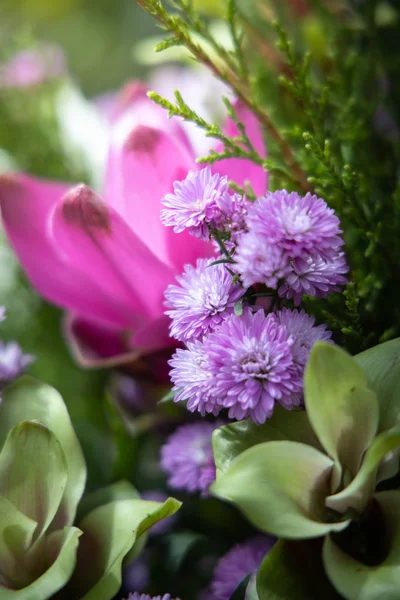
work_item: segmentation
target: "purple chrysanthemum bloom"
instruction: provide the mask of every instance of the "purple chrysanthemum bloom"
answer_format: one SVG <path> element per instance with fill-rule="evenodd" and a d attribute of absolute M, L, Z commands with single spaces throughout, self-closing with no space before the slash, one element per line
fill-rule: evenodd
<path fill-rule="evenodd" d="M 188 229 L 193 236 L 206 240 L 209 240 L 209 228 L 219 228 L 224 217 L 219 202 L 224 195 L 228 194 L 228 177 L 211 173 L 211 168 L 207 167 L 197 172 L 191 170 L 184 181 L 174 181 L 174 192 L 166 195 L 162 201 L 164 207 L 161 211 L 161 220 L 164 225 L 173 227 L 176 234 Z"/>
<path fill-rule="evenodd" d="M 343 251 L 338 253 L 330 259 L 326 260 L 319 256 L 313 257 L 297 258 L 291 262 L 291 270 L 286 276 L 286 280 L 279 289 L 279 296 L 293 299 L 296 306 L 300 303 L 303 294 L 305 294 L 316 297 L 325 297 L 330 293 L 336 292 L 340 290 L 340 286 L 347 282 L 345 275 L 348 271 L 348 268 Z"/>
<path fill-rule="evenodd" d="M 285 327 L 279 324 L 274 314 L 265 315 L 262 309 L 254 313 L 247 309 L 240 317 L 234 315 L 225 320 L 216 332 L 209 335 L 203 343 L 210 358 L 211 370 L 214 374 L 210 396 L 217 399 L 219 407 L 229 408 L 229 417 L 239 420 L 250 417 L 258 424 L 264 423 L 266 419 L 272 416 L 275 402 L 288 402 L 291 395 L 301 391 L 301 384 L 295 374 L 291 349 L 293 341 L 288 335 Z"/>
<path fill-rule="evenodd" d="M 29 354 L 24 354 L 17 342 L 13 341 L 7 342 L 0 342 L 0 388 L 6 384 L 11 382 L 19 377 L 27 366 L 31 364 L 34 360 L 33 356 Z"/>
<path fill-rule="evenodd" d="M 242 581 L 250 574 L 255 573 L 258 569 L 265 555 L 270 551 L 276 540 L 270 536 L 256 536 L 243 543 L 235 545 L 227 554 L 220 558 L 216 566 L 210 588 L 209 600 L 229 600 Z"/>
<path fill-rule="evenodd" d="M 214 265 L 210 266 L 213 261 L 206 259 L 198 259 L 196 267 L 186 265 L 183 275 L 177 277 L 178 285 L 169 285 L 165 293 L 167 309 L 166 313 L 172 320 L 170 327 L 171 336 L 181 341 L 187 341 L 200 338 L 208 332 L 213 330 L 229 315 L 233 313 L 235 303 L 243 294 L 243 289 L 240 285 L 232 283 L 232 277 L 223 264 Z"/>
<path fill-rule="evenodd" d="M 247 223 L 249 230 L 263 235 L 270 244 L 276 244 L 292 258 L 318 254 L 325 258 L 335 255 L 344 242 L 341 237 L 340 222 L 333 209 L 329 208 L 324 200 L 308 193 L 303 197 L 295 192 L 290 193 L 285 190 L 279 190 L 274 192 L 268 192 L 265 197 L 260 197 L 248 214 Z"/>
<path fill-rule="evenodd" d="M 161 467 L 168 476 L 168 484 L 171 488 L 184 490 L 190 493 L 201 492 L 203 496 L 207 494 L 208 487 L 215 479 L 216 470 L 213 456 L 212 441 L 212 432 L 223 424 L 217 421 L 212 423 L 206 422 L 198 422 L 181 426 L 169 437 L 161 449 Z"/>
<path fill-rule="evenodd" d="M 230 236 L 230 242 L 235 243 L 239 235 L 247 231 L 246 218 L 247 218 L 249 206 L 253 206 L 249 202 L 246 197 L 236 193 L 232 194 L 226 194 L 222 195 L 218 203 L 221 210 L 224 216 L 223 223 L 223 228 Z"/>
<path fill-rule="evenodd" d="M 129 594 L 128 598 L 125 600 L 173 600 L 170 594 L 164 594 L 163 596 L 159 595 L 155 597 L 151 597 L 150 595 L 146 594 L 141 594 L 137 592 L 134 592 Z M 179 600 L 177 597 L 175 600 Z"/>
<path fill-rule="evenodd" d="M 289 261 L 283 250 L 276 245 L 271 244 L 262 236 L 253 232 L 248 232 L 239 237 L 237 250 L 234 256 L 236 263 L 234 267 L 235 271 L 240 274 L 244 287 L 246 288 L 256 283 L 263 283 L 274 290 L 277 286 L 279 280 L 284 278 L 289 268 Z"/>
<path fill-rule="evenodd" d="M 211 389 L 213 381 L 213 374 L 208 353 L 202 342 L 197 339 L 192 342 L 187 342 L 187 349 L 177 349 L 169 363 L 172 368 L 170 372 L 170 378 L 174 385 L 172 390 L 177 392 L 174 398 L 174 402 L 187 401 L 187 407 L 191 412 L 198 411 L 204 416 L 207 412 L 218 416 L 220 409 L 216 404 L 215 398 L 211 394 Z"/>
<path fill-rule="evenodd" d="M 285 308 L 275 314 L 280 325 L 285 327 L 288 335 L 294 340 L 291 349 L 295 371 L 299 381 L 303 386 L 304 369 L 313 345 L 318 341 L 322 341 L 331 343 L 331 332 L 326 329 L 326 325 L 315 326 L 315 317 L 309 315 L 303 310 L 299 311 Z M 285 397 L 282 403 L 285 408 L 291 408 L 296 405 L 301 404 L 303 399 L 303 393 L 299 392 L 296 394 L 292 394 L 289 399 L 289 404 L 285 404 Z"/>

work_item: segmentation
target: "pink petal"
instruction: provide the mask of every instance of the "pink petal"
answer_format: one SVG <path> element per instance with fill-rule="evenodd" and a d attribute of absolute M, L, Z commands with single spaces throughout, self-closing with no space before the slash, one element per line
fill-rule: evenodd
<path fill-rule="evenodd" d="M 67 314 L 64 320 L 63 328 L 65 337 L 74 357 L 78 363 L 85 367 L 93 368 L 100 367 L 111 367 L 128 364 L 136 361 L 140 353 L 135 350 L 130 350 L 125 339 L 126 334 L 115 330 L 81 317 L 77 315 Z"/>
<path fill-rule="evenodd" d="M 77 315 L 66 314 L 63 325 L 64 334 L 74 357 L 78 363 L 87 368 L 111 367 L 122 366 L 142 377 L 149 379 L 153 383 L 157 382 L 167 385 L 169 381 L 169 368 L 168 364 L 173 348 L 168 346 L 159 351 L 154 352 L 147 348 L 144 339 L 138 341 L 144 342 L 144 347 L 130 348 L 128 339 L 126 335 L 93 322 Z M 162 327 L 165 331 L 159 339 L 165 339 L 165 332 L 168 336 L 168 323 L 164 323 Z M 157 328 L 157 325 L 149 324 L 149 330 Z M 140 332 L 139 337 L 144 333 L 145 328 Z M 167 344 L 172 344 L 173 340 L 169 339 Z"/>
<path fill-rule="evenodd" d="M 122 328 L 127 324 L 123 322 L 117 306 L 101 293 L 95 284 L 88 281 L 75 265 L 58 254 L 56 244 L 49 229 L 49 214 L 68 188 L 66 184 L 45 181 L 24 175 L 2 175 L 0 179 L 0 202 L 4 227 L 21 263 L 31 282 L 45 298 L 63 307 Z"/>
<path fill-rule="evenodd" d="M 199 256 L 204 256 L 208 250 L 203 242 L 185 233 L 178 236 L 169 228 L 163 226 L 160 219 L 161 201 L 167 193 L 173 191 L 173 182 L 185 178 L 189 170 L 197 169 L 193 156 L 177 137 L 171 135 L 164 129 L 146 124 L 146 118 L 140 119 L 140 123 L 129 129 L 129 124 L 133 123 L 130 113 L 121 118 L 111 132 L 111 141 L 106 180 L 106 194 L 108 202 L 124 217 L 138 237 L 149 247 L 160 260 L 180 271 L 185 263 L 194 263 Z M 140 116 L 139 106 L 136 121 Z M 149 111 L 151 107 L 146 105 L 145 109 Z M 152 120 L 157 122 L 157 116 Z"/>
<path fill-rule="evenodd" d="M 246 159 L 232 158 L 218 161 L 212 166 L 213 172 L 228 176 L 228 179 L 236 183 L 243 187 L 246 180 L 250 181 L 256 195 L 263 195 L 267 191 L 268 181 L 268 175 L 262 167 Z M 256 117 L 239 100 L 233 105 L 239 118 L 244 124 L 246 128 L 246 132 L 253 146 L 262 157 L 266 157 L 266 152 L 261 127 Z M 240 134 L 233 120 L 229 118 L 226 122 L 224 129 L 224 133 L 230 137 L 238 137 Z M 223 143 L 218 143 L 215 148 L 216 152 L 221 152 L 223 149 Z"/>
<path fill-rule="evenodd" d="M 129 340 L 129 346 L 134 349 L 140 348 L 143 353 L 153 352 L 165 348 L 175 348 L 177 344 L 177 341 L 169 336 L 169 329 L 170 319 L 164 314 L 159 317 L 159 318 L 145 324 L 139 329 L 133 332 Z"/>
<path fill-rule="evenodd" d="M 174 279 L 175 273 L 158 260 L 154 255 L 134 233 L 123 219 L 94 192 L 84 184 L 69 191 L 57 205 L 52 215 L 51 226 L 54 237 L 57 241 L 60 249 L 71 262 L 77 264 L 88 280 L 96 283 L 104 293 L 118 300 L 123 318 L 129 321 L 132 329 L 143 325 L 143 319 L 151 320 L 163 314 L 164 291 L 169 283 Z"/>

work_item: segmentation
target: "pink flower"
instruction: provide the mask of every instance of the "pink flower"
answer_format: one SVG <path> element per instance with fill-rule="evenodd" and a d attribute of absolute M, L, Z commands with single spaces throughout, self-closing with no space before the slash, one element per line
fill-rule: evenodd
<path fill-rule="evenodd" d="M 160 219 L 161 199 L 173 189 L 173 182 L 184 178 L 189 170 L 197 168 L 194 152 L 178 120 L 168 120 L 166 113 L 148 99 L 142 86 L 130 86 L 124 92 L 111 117 L 108 160 L 105 177 L 104 199 L 85 185 L 73 187 L 57 182 L 40 180 L 24 174 L 0 176 L 0 202 L 4 227 L 25 271 L 33 285 L 45 298 L 69 311 L 66 323 L 67 336 L 78 359 L 85 365 L 115 364 L 134 360 L 141 356 L 170 349 L 177 343 L 168 334 L 169 319 L 164 313 L 164 292 L 187 263 L 194 264 L 199 257 L 210 255 L 212 247 L 186 233 L 177 235 L 169 228 L 163 226 Z M 240 159 L 221 162 L 221 172 L 241 183 L 241 173 L 251 173 Z M 253 135 L 255 144 L 260 143 L 261 133 L 252 116 L 242 111 L 242 118 L 248 118 L 250 126 L 248 134 Z M 266 174 L 258 167 L 257 177 L 252 182 L 254 187 L 266 187 Z"/>
<path fill-rule="evenodd" d="M 43 43 L 33 48 L 28 48 L 17 53 L 7 62 L 0 65 L 0 88 L 28 88 L 33 86 L 42 84 L 51 79 L 64 76 L 67 71 L 65 57 L 61 49 L 57 45 L 47 44 Z"/>

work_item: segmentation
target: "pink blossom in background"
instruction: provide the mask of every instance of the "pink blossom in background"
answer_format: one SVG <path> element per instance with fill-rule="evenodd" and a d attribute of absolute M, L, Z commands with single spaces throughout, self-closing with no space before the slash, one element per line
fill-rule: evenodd
<path fill-rule="evenodd" d="M 36 85 L 41 84 L 48 80 L 65 75 L 67 71 L 65 57 L 61 48 L 55 45 L 49 44 L 42 44 L 34 48 L 30 48 L 22 51 L 14 55 L 7 63 L 0 65 L 0 87 L 7 87 L 24 88 Z"/>
<path fill-rule="evenodd" d="M 73 187 L 62 183 L 37 179 L 24 174 L 7 175 L 0 178 L 0 202 L 5 230 L 30 281 L 44 298 L 70 311 L 66 321 L 67 337 L 79 361 L 87 366 L 126 363 L 151 353 L 175 347 L 176 342 L 168 336 L 169 319 L 164 313 L 164 292 L 187 263 L 195 264 L 197 258 L 211 255 L 213 247 L 185 233 L 177 235 L 169 228 L 163 226 L 160 219 L 161 199 L 173 189 L 173 182 L 184 178 L 189 170 L 197 169 L 195 153 L 179 121 L 167 118 L 166 112 L 148 99 L 144 87 L 136 84 L 125 88 L 112 114 L 109 133 L 109 146 L 103 197 L 84 185 Z M 242 185 L 242 174 L 251 172 L 252 167 L 249 161 L 232 159 L 221 163 L 221 171 Z M 256 145 L 263 141 L 258 125 L 243 107 L 239 107 L 243 120 L 249 125 L 248 133 Z M 253 187 L 266 190 L 267 175 L 260 167 L 254 167 Z M 232 129 L 232 123 L 225 126 Z"/>

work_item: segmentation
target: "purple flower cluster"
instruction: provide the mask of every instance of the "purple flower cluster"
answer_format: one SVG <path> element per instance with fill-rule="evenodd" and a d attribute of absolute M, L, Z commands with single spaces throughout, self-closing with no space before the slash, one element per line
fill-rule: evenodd
<path fill-rule="evenodd" d="M 258 569 L 265 555 L 270 551 L 276 540 L 273 537 L 260 535 L 252 538 L 243 543 L 235 545 L 230 551 L 219 560 L 216 566 L 208 597 L 211 600 L 229 600 L 243 580 L 249 575 L 255 573 Z"/>
<path fill-rule="evenodd" d="M 223 424 L 219 422 L 209 423 L 205 421 L 181 426 L 168 438 L 161 450 L 161 466 L 168 476 L 168 485 L 174 489 L 181 489 L 190 493 L 199 492 L 206 497 L 208 488 L 215 479 L 216 471 L 213 455 L 212 444 L 212 432 Z"/>
<path fill-rule="evenodd" d="M 249 417 L 259 424 L 271 417 L 276 402 L 289 409 L 301 403 L 304 367 L 312 346 L 318 340 L 330 341 L 330 334 L 324 326 L 314 326 L 314 318 L 309 316 L 303 311 L 284 309 L 276 313 L 265 314 L 263 310 L 253 312 L 247 308 L 241 316 L 232 315 L 224 320 L 216 331 L 204 337 L 202 341 L 189 342 L 186 349 L 178 349 L 170 362 L 172 369 L 170 374 L 176 392 L 175 401 L 187 401 L 187 408 L 191 411 L 198 411 L 203 415 L 208 412 L 216 415 L 223 409 L 228 409 L 229 417 L 238 420 Z"/>
<path fill-rule="evenodd" d="M 247 200 L 238 194 L 233 194 L 229 191 L 227 177 L 211 173 L 211 168 L 207 167 L 197 172 L 190 171 L 185 180 L 174 182 L 174 192 L 166 195 L 162 201 L 164 207 L 161 211 L 161 219 L 164 225 L 173 227 L 175 233 L 179 233 L 187 229 L 193 236 L 206 240 L 210 240 L 210 230 L 230 231 L 233 239 L 243 228 L 247 211 Z"/>
<path fill-rule="evenodd" d="M 298 307 L 304 294 L 323 298 L 346 282 L 347 267 L 344 255 L 339 219 L 323 200 L 309 193 L 304 196 L 284 190 L 269 192 L 252 204 L 240 195 L 229 193 L 227 180 L 207 168 L 197 173 L 190 172 L 184 181 L 175 183 L 174 194 L 168 194 L 163 201 L 162 221 L 178 232 L 188 228 L 191 233 L 204 239 L 214 238 L 222 247 L 223 257 L 216 261 L 199 259 L 195 267 L 187 265 L 183 274 L 166 291 L 166 314 L 171 318 L 170 335 L 186 345 L 177 350 L 170 362 L 176 402 L 185 401 L 189 411 L 217 415 L 225 409 L 231 419 L 251 418 L 259 425 L 272 416 L 276 402 L 289 409 L 302 404 L 304 368 L 313 344 L 318 340 L 329 341 L 331 336 L 324 325 L 316 326 L 314 318 L 301 311 L 284 307 L 289 299 Z"/>
<path fill-rule="evenodd" d="M 281 297 L 293 299 L 297 306 L 300 302 L 303 294 L 321 297 L 338 290 L 340 285 L 346 282 L 345 274 L 348 270 L 342 249 L 343 243 L 339 220 L 332 209 L 328 207 L 325 201 L 309 193 L 303 197 L 295 192 L 289 193 L 285 190 L 280 190 L 259 198 L 248 212 L 246 220 L 246 230 L 239 238 L 235 256 L 237 272 L 241 275 L 243 283 L 247 288 L 256 283 L 263 283 L 270 288 L 277 289 Z"/>

